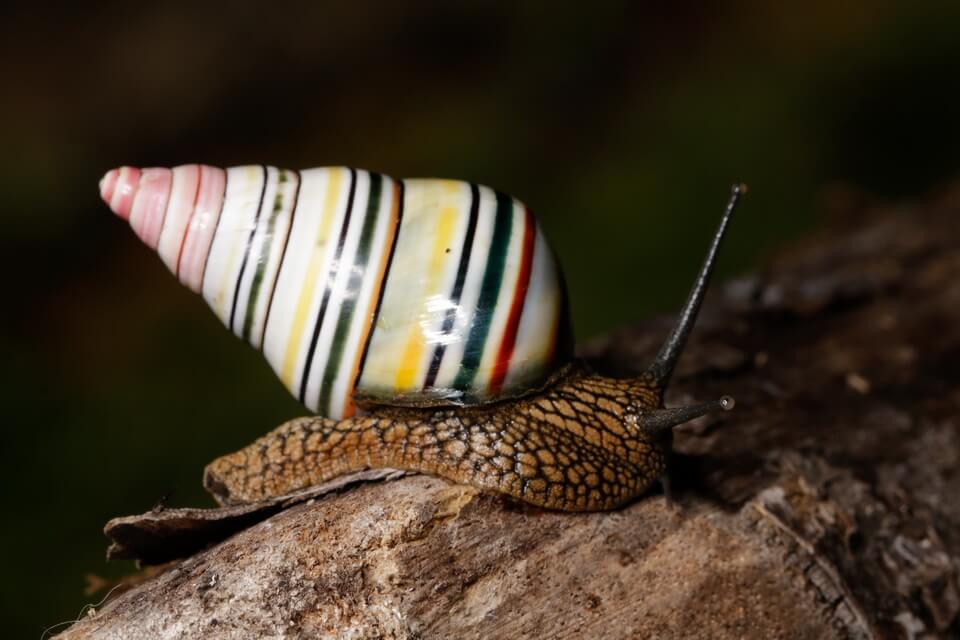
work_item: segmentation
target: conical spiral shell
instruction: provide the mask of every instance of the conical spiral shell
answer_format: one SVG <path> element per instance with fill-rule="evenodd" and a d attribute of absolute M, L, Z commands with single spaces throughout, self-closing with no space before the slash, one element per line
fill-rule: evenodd
<path fill-rule="evenodd" d="M 571 355 L 572 342 L 562 276 L 536 220 L 523 203 L 489 188 L 466 182 L 430 179 L 398 180 L 376 173 L 341 167 L 292 171 L 263 166 L 221 168 L 188 164 L 171 169 L 125 167 L 108 172 L 100 182 L 101 196 L 185 285 L 202 295 L 228 328 L 263 353 L 286 387 L 311 410 L 336 419 L 352 415 L 358 404 L 434 405 L 479 403 L 523 394 L 543 384 Z"/>

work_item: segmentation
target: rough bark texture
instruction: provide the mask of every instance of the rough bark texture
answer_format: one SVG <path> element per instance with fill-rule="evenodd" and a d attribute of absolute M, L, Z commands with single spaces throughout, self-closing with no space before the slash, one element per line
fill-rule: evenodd
<path fill-rule="evenodd" d="M 117 598 L 64 633 L 65 638 L 285 637 L 406 638 L 630 637 L 685 638 L 901 638 L 960 637 L 960 187 L 916 208 L 868 210 L 849 200 L 821 232 L 778 254 L 763 273 L 720 286 L 707 302 L 667 404 L 733 394 L 737 410 L 687 425 L 676 432 L 675 508 L 655 494 L 612 513 L 574 514 L 548 512 L 425 476 L 360 484 L 288 508 L 177 564 Z M 634 373 L 648 363 L 670 322 L 658 318 L 588 347 L 590 357 L 608 372 Z"/>

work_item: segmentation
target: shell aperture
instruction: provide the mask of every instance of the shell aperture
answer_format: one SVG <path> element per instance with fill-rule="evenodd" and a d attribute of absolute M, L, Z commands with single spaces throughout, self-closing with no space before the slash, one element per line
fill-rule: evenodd
<path fill-rule="evenodd" d="M 355 414 L 357 404 L 435 405 L 479 403 L 522 394 L 539 386 L 572 355 L 572 343 L 562 275 L 537 221 L 523 203 L 487 187 L 460 181 L 429 179 L 399 180 L 363 170 L 335 167 L 293 171 L 264 166 L 222 168 L 186 164 L 172 169 L 124 167 L 107 172 L 100 184 L 102 198 L 160 257 L 181 282 L 203 296 L 228 329 L 262 352 L 286 387 L 312 411 L 337 419 Z"/>

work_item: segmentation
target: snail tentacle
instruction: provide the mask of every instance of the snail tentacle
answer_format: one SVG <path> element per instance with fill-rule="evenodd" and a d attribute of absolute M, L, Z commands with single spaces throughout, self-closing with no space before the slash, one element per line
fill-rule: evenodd
<path fill-rule="evenodd" d="M 735 402 L 731 396 L 724 396 L 718 400 L 698 404 L 679 407 L 658 409 L 646 413 L 642 415 L 639 422 L 643 429 L 654 435 L 658 435 L 670 430 L 674 427 L 699 417 L 718 411 L 728 411 L 734 408 Z"/>
<path fill-rule="evenodd" d="M 673 329 L 647 371 L 662 389 L 668 384 L 678 359 L 682 353 L 690 333 L 694 325 L 719 253 L 720 248 L 734 210 L 742 194 L 748 190 L 744 184 L 740 183 L 731 186 L 731 193 L 719 226 L 714 236 L 703 264 Z"/>

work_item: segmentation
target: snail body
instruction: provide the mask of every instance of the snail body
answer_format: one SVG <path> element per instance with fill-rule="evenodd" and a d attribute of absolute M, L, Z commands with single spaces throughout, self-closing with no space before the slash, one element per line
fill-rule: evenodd
<path fill-rule="evenodd" d="M 708 412 L 733 407 L 731 399 L 672 409 L 663 408 L 661 397 L 694 322 L 728 222 L 742 188 L 736 186 L 704 264 L 675 328 L 645 375 L 621 381 L 592 374 L 571 359 L 572 339 L 562 274 L 535 219 L 523 203 L 484 186 L 452 180 L 396 180 L 380 174 L 340 167 L 293 171 L 261 166 L 222 168 L 186 164 L 172 169 L 115 168 L 101 180 L 101 195 L 184 284 L 202 295 L 228 328 L 263 353 L 287 388 L 318 416 L 291 420 L 242 450 L 214 461 L 205 471 L 204 484 L 222 504 L 252 502 L 286 494 L 351 471 L 384 466 L 434 474 L 553 509 L 593 510 L 614 508 L 645 492 L 665 472 L 671 427 Z"/>

